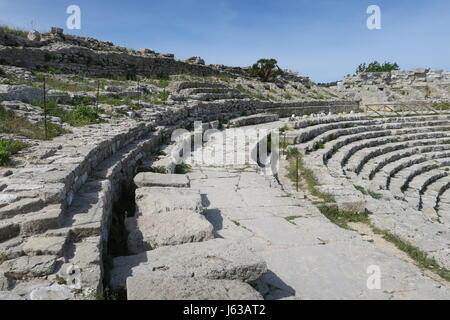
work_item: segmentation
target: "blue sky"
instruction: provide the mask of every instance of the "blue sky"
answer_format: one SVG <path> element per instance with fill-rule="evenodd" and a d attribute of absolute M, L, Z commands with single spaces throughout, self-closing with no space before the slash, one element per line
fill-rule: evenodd
<path fill-rule="evenodd" d="M 404 69 L 415 67 L 427 67 L 450 70 L 450 0 L 419 1 L 415 0 L 188 0 L 129 0 L 125 1 L 101 0 L 0 0 L 0 23 L 28 29 L 46 30 L 52 26 L 65 27 L 67 17 L 66 8 L 73 3 L 81 7 L 82 13 L 82 30 L 70 30 L 70 33 L 111 41 L 118 45 L 134 48 L 152 48 L 159 52 L 175 53 L 178 59 L 196 55 L 203 57 L 207 63 L 216 63 L 239 66 L 250 65 L 260 58 L 276 58 L 282 68 L 289 68 L 318 82 L 339 80 L 348 73 L 353 73 L 359 63 L 373 60 L 397 62 Z M 382 15 L 382 30 L 370 30 L 366 28 L 367 7 L 373 4 L 380 6 Z"/>

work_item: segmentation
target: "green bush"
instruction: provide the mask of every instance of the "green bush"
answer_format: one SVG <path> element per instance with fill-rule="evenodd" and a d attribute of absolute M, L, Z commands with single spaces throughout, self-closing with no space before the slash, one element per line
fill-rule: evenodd
<path fill-rule="evenodd" d="M 385 62 L 381 64 L 377 61 L 373 61 L 375 62 L 372 62 L 367 65 L 364 63 L 359 65 L 356 71 L 356 74 L 363 72 L 388 72 L 400 69 L 398 64 L 397 63 L 393 63 Z"/>

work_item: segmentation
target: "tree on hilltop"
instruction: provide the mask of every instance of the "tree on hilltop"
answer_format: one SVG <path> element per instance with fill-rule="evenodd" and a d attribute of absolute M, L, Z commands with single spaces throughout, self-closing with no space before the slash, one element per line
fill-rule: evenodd
<path fill-rule="evenodd" d="M 249 69 L 249 75 L 253 77 L 257 77 L 263 82 L 270 82 L 275 80 L 283 71 L 278 67 L 276 59 L 261 59 Z"/>
<path fill-rule="evenodd" d="M 393 63 L 385 62 L 381 64 L 377 61 L 373 61 L 375 62 L 372 62 L 367 65 L 364 63 L 359 65 L 356 71 L 356 74 L 363 72 L 388 72 L 401 69 L 397 63 Z"/>

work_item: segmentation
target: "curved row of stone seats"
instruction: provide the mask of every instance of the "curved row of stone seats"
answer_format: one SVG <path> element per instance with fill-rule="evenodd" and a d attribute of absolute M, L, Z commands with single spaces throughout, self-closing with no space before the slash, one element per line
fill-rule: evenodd
<path fill-rule="evenodd" d="M 353 148 L 345 155 L 340 163 L 344 170 L 355 172 L 358 176 L 363 172 L 370 160 L 374 160 L 369 165 L 379 163 L 379 161 L 384 155 L 393 154 L 402 154 L 415 151 L 418 153 L 421 152 L 429 152 L 426 150 L 444 150 L 450 146 L 450 133 L 442 132 L 428 132 L 421 134 L 405 135 L 390 137 L 386 139 L 379 139 L 375 141 L 369 141 L 366 143 L 362 143 L 354 148 Z M 336 161 L 336 156 L 331 160 Z M 369 147 L 374 144 L 377 146 Z"/>
<path fill-rule="evenodd" d="M 431 180 L 434 180 L 430 183 L 425 183 L 421 191 L 421 194 L 419 206 L 419 210 L 428 208 L 432 208 L 438 211 L 440 199 L 440 195 L 443 194 L 443 190 L 447 190 L 450 186 L 450 177 L 448 172 L 440 173 L 439 174 L 440 170 L 436 170 L 438 171 L 437 176 L 441 177 L 432 176 Z"/>
<path fill-rule="evenodd" d="M 444 148 L 450 140 L 450 133 L 442 132 L 425 132 L 427 133 L 416 134 L 396 135 L 379 138 L 375 138 L 356 141 L 346 145 L 338 150 L 327 163 L 328 168 L 332 171 L 338 172 L 341 171 L 348 175 L 352 173 L 359 175 L 363 172 L 364 168 L 371 167 L 377 164 L 384 155 L 395 153 L 405 152 L 412 149 L 420 153 L 420 147 L 432 145 L 442 145 L 436 148 Z M 374 160 L 368 165 L 367 165 L 370 160 Z M 368 177 L 362 174 L 363 178 Z"/>
<path fill-rule="evenodd" d="M 358 134 L 352 134 L 354 135 L 340 137 L 324 145 L 323 148 L 311 153 L 312 157 L 319 158 L 322 165 L 327 165 L 331 158 L 342 148 L 353 143 L 361 141 L 364 143 L 365 140 L 374 139 L 371 141 L 375 141 L 384 137 L 395 139 L 404 135 L 418 134 L 424 131 L 424 129 L 410 128 L 406 129 L 400 129 L 392 131 L 377 131 Z M 428 135 L 433 133 L 438 137 L 447 135 L 447 128 L 431 127 L 432 128 L 427 128 Z M 333 171 L 331 172 L 334 177 L 342 177 L 346 176 L 342 172 L 341 165 L 335 162 Z M 427 135 L 422 133 L 425 137 Z M 442 133 L 443 130 L 446 133 Z"/>
<path fill-rule="evenodd" d="M 288 142 L 295 144 L 302 144 L 314 139 L 316 140 L 310 143 L 314 145 L 317 142 L 327 142 L 329 136 L 338 135 L 342 135 L 348 132 L 356 133 L 363 132 L 357 129 L 363 126 L 368 129 L 372 126 L 387 126 L 383 129 L 392 129 L 406 127 L 414 127 L 414 123 L 419 123 L 424 127 L 428 122 L 430 126 L 432 125 L 437 125 L 438 121 L 442 121 L 441 124 L 446 124 L 450 120 L 450 116 L 441 115 L 443 116 L 409 117 L 411 118 L 393 118 L 371 119 L 336 122 L 307 126 L 302 128 L 303 129 L 292 132 L 288 132 L 287 138 L 291 140 Z M 343 132 L 340 134 L 340 129 L 350 129 Z M 395 126 L 389 126 L 390 124 Z"/>
<path fill-rule="evenodd" d="M 446 151 L 435 151 L 430 153 L 417 154 L 391 162 L 382 168 L 374 177 L 371 182 L 371 185 L 377 186 L 381 189 L 395 191 L 391 187 L 391 183 L 396 178 L 396 184 L 399 183 L 398 179 L 406 179 L 410 176 L 412 176 L 416 173 L 424 172 L 435 168 L 441 164 L 444 166 L 450 155 L 450 152 Z M 399 187 L 400 189 L 405 181 L 404 180 Z"/>
<path fill-rule="evenodd" d="M 404 134 L 405 130 L 412 130 L 411 132 L 416 132 L 421 128 L 434 128 L 433 131 L 442 131 L 448 129 L 450 126 L 450 121 L 432 121 L 428 122 L 422 121 L 417 122 L 399 123 L 380 124 L 365 126 L 360 126 L 347 129 L 337 129 L 328 131 L 315 137 L 308 142 L 299 146 L 307 152 L 311 152 L 316 150 L 326 143 L 343 137 L 356 135 L 364 133 L 370 133 L 374 134 L 378 133 L 380 137 L 383 136 L 395 134 Z M 393 130 L 400 130 L 398 132 Z"/>
<path fill-rule="evenodd" d="M 437 182 L 449 176 L 449 168 L 444 167 L 436 169 L 433 169 L 422 174 L 418 175 L 414 177 L 408 182 L 407 187 L 404 191 L 405 197 L 417 210 L 422 210 L 423 206 L 423 202 L 422 197 L 428 189 L 430 185 L 432 185 Z M 436 195 L 434 205 L 432 206 L 427 205 L 426 208 L 435 208 L 437 199 L 436 200 L 437 194 Z"/>
<path fill-rule="evenodd" d="M 319 125 L 323 124 L 334 123 L 340 123 L 348 121 L 348 122 L 352 121 L 363 120 L 370 120 L 374 119 L 366 114 L 360 113 L 362 114 L 346 114 L 332 115 L 324 117 L 311 117 L 306 116 L 299 120 L 297 120 L 290 124 L 294 129 L 298 129 L 310 127 Z"/>

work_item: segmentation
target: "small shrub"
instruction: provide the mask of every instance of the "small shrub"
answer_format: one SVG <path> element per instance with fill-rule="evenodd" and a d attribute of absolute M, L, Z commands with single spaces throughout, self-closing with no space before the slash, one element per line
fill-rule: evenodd
<path fill-rule="evenodd" d="M 175 173 L 178 174 L 185 174 L 192 170 L 192 167 L 189 165 L 183 162 L 183 163 L 176 165 L 175 169 Z"/>

